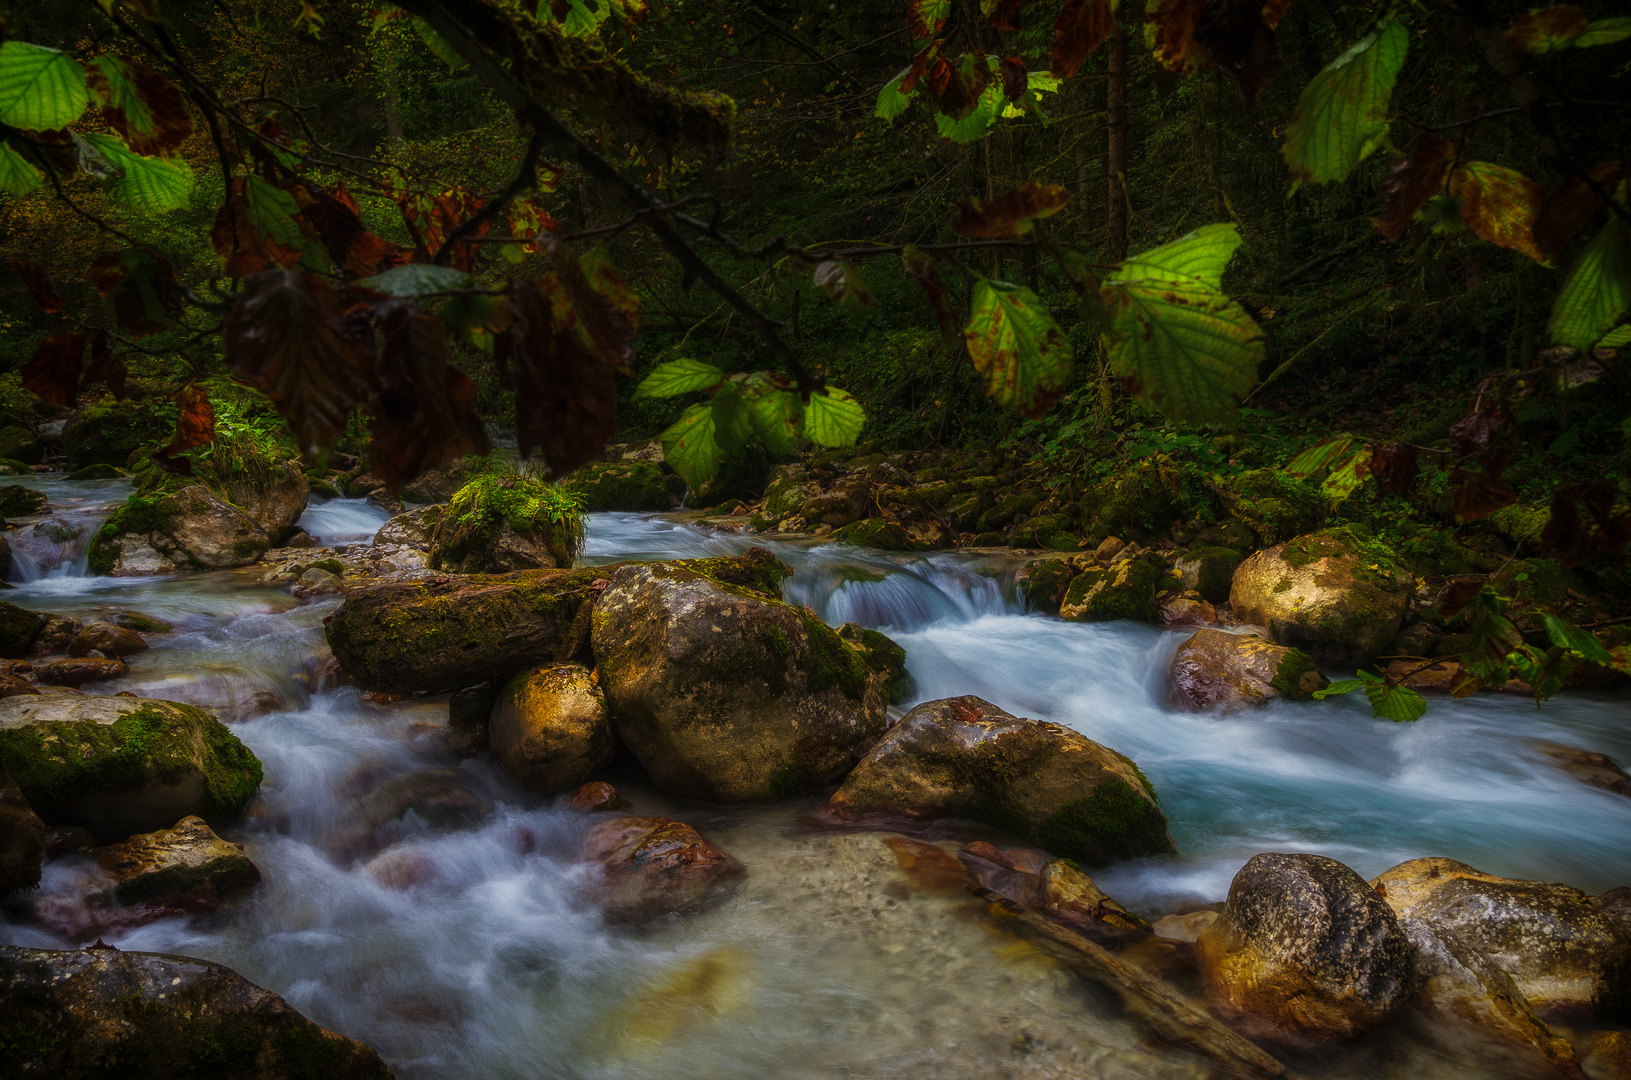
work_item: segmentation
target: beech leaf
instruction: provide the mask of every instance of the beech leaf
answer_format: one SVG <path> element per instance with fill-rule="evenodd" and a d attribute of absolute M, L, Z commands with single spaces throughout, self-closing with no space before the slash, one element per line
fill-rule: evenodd
<path fill-rule="evenodd" d="M 1061 79 L 1075 75 L 1085 60 L 1109 35 L 1115 28 L 1115 14 L 1119 0 L 1067 0 L 1053 27 L 1054 38 L 1050 48 L 1051 74 Z"/>
<path fill-rule="evenodd" d="M 1409 31 L 1400 19 L 1390 18 L 1373 29 L 1320 72 L 1304 89 L 1286 131 L 1282 151 L 1296 184 L 1342 180 L 1385 140 L 1388 132 L 1387 111 L 1397 77 L 1403 65 L 1409 42 Z"/>
<path fill-rule="evenodd" d="M 1471 231 L 1482 239 L 1519 252 L 1538 261 L 1544 261 L 1544 256 L 1535 243 L 1534 223 L 1546 198 L 1545 188 L 1515 170 L 1491 163 L 1474 161 L 1456 168 L 1450 176 L 1449 189 L 1458 202 L 1463 220 Z"/>
<path fill-rule="evenodd" d="M 1028 288 L 1003 282 L 982 279 L 975 284 L 972 314 L 963 333 L 975 368 L 981 374 L 986 394 L 1003 407 L 1037 420 L 1068 390 L 1073 367 L 1073 353 L 1070 342 L 1049 313 L 1045 304 Z"/>
<path fill-rule="evenodd" d="M 691 392 L 711 389 L 725 379 L 725 373 L 715 366 L 690 358 L 682 358 L 658 365 L 641 383 L 635 393 L 635 398 L 668 398 Z"/>
<path fill-rule="evenodd" d="M 960 202 L 951 219 L 952 227 L 961 235 L 972 238 L 1004 238 L 1024 234 L 1030 230 L 1032 222 L 1051 216 L 1069 203 L 1070 195 L 1062 185 L 1026 182 L 997 196 L 988 202 L 972 199 Z"/>
<path fill-rule="evenodd" d="M 689 406 L 679 420 L 660 435 L 665 462 L 679 474 L 693 490 L 699 488 L 716 473 L 723 456 L 722 452 L 714 437 L 714 421 L 711 403 L 699 403 Z"/>
<path fill-rule="evenodd" d="M 1506 40 L 1516 53 L 1543 53 L 1568 47 L 1587 30 L 1588 23 L 1585 13 L 1580 7 L 1572 5 L 1555 5 L 1534 11 L 1515 20 L 1505 32 Z"/>
<path fill-rule="evenodd" d="M 1615 215 L 1604 224 L 1568 273 L 1554 300 L 1547 330 L 1553 342 L 1583 350 L 1590 348 L 1631 304 L 1631 252 L 1627 246 L 1627 224 Z"/>
<path fill-rule="evenodd" d="M 184 96 L 175 85 L 158 72 L 140 63 L 111 54 L 96 58 L 88 74 L 88 81 L 110 126 L 118 133 L 133 152 L 142 155 L 164 155 L 179 149 L 192 132 L 193 127 Z"/>
<path fill-rule="evenodd" d="M 1455 156 L 1454 144 L 1430 132 L 1423 131 L 1417 135 L 1410 156 L 1397 162 L 1379 189 L 1384 211 L 1380 217 L 1370 219 L 1388 242 L 1398 242 L 1410 221 L 1429 200 L 1443 191 L 1445 180 Z"/>
<path fill-rule="evenodd" d="M 1230 74 L 1236 81 L 1247 113 L 1251 112 L 1258 95 L 1284 64 L 1272 25 L 1266 19 L 1262 0 L 1208 0 L 1194 29 L 1194 40 L 1202 47 L 1208 60 Z"/>
<path fill-rule="evenodd" d="M 865 413 L 861 405 L 848 392 L 829 386 L 824 392 L 811 393 L 804 406 L 805 418 L 805 433 L 813 443 L 829 447 L 851 445 L 856 441 L 864 425 Z"/>

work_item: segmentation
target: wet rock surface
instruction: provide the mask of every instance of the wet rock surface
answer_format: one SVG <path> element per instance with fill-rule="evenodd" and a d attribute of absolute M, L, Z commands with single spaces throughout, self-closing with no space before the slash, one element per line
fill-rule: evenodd
<path fill-rule="evenodd" d="M 94 651 L 99 652 L 105 657 L 124 657 L 148 650 L 150 646 L 142 636 L 134 631 L 105 621 L 94 621 L 84 625 L 71 641 L 68 650 L 73 657 L 83 657 Z"/>
<path fill-rule="evenodd" d="M 95 849 L 94 856 L 100 868 L 114 880 L 110 899 L 122 905 L 142 904 L 193 911 L 214 910 L 223 896 L 260 882 L 260 872 L 245 855 L 241 846 L 220 839 L 200 817 L 183 818 L 169 829 L 133 836 L 122 842 Z"/>
<path fill-rule="evenodd" d="M 595 820 L 582 840 L 582 858 L 600 864 L 604 874 L 591 887 L 591 894 L 610 919 L 627 922 L 647 921 L 666 915 L 696 911 L 722 900 L 746 870 L 741 863 L 712 845 L 692 826 L 664 817 L 619 817 Z"/>
<path fill-rule="evenodd" d="M 616 751 L 616 739 L 604 697 L 589 669 L 579 664 L 553 664 L 525 671 L 512 678 L 498 693 L 488 721 L 488 742 L 497 763 L 524 788 L 547 795 L 574 788 L 611 763 Z"/>
<path fill-rule="evenodd" d="M 0 768 L 0 897 L 37 886 L 40 880 L 41 865 L 45 850 L 46 826 L 32 809 L 18 787 L 4 771 Z"/>
<path fill-rule="evenodd" d="M 1203 628 L 1180 646 L 1171 661 L 1170 674 L 1175 699 L 1185 707 L 1199 712 L 1214 709 L 1234 711 L 1279 697 L 1291 700 L 1306 700 L 1330 682 L 1302 650 L 1273 644 L 1254 634 L 1237 634 Z"/>
<path fill-rule="evenodd" d="M 993 824 L 1056 853 L 1092 865 L 1173 850 L 1166 821 L 1135 765 L 1120 755 L 1061 725 L 1018 718 L 978 697 L 968 696 L 927 702 L 912 709 L 866 753 L 827 804 L 830 811 L 844 820 L 868 814 L 895 814 L 921 818 L 964 817 Z"/>

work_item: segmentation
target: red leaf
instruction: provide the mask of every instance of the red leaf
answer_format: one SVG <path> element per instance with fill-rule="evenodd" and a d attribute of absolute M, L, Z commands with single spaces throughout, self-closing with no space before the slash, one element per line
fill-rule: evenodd
<path fill-rule="evenodd" d="M 943 57 L 936 60 L 928 71 L 926 81 L 929 93 L 940 112 L 953 119 L 964 119 L 977 108 L 979 99 L 989 84 L 991 75 L 988 62 L 984 53 L 964 53 L 955 66 Z"/>
<path fill-rule="evenodd" d="M 1247 112 L 1251 111 L 1259 94 L 1284 63 L 1271 25 L 1265 20 L 1262 0 L 1208 0 L 1195 26 L 1194 39 L 1201 47 L 1210 61 L 1227 71 L 1236 81 Z"/>
<path fill-rule="evenodd" d="M 1195 39 L 1195 30 L 1208 0 L 1160 0 L 1152 9 L 1146 9 L 1145 21 L 1147 33 L 1155 60 L 1171 71 L 1186 74 L 1195 74 L 1209 66 L 1204 51 Z"/>
<path fill-rule="evenodd" d="M 449 364 L 443 325 L 435 316 L 419 313 L 411 303 L 393 304 L 382 321 L 383 343 L 379 364 L 380 389 L 369 452 L 370 470 L 384 481 L 393 494 L 414 477 L 448 459 L 470 454 L 486 454 L 490 449 L 484 425 L 474 407 L 476 391 L 474 382 Z"/>
<path fill-rule="evenodd" d="M 1515 502 L 1518 496 L 1497 476 L 1486 472 L 1457 469 L 1452 469 L 1450 476 L 1450 483 L 1453 491 L 1454 513 L 1457 519 L 1463 523 L 1478 519 Z"/>
<path fill-rule="evenodd" d="M 184 95 L 173 83 L 160 73 L 138 62 L 120 57 L 109 57 L 87 67 L 87 82 L 102 103 L 102 114 L 112 128 L 121 135 L 132 152 L 148 156 L 167 155 L 178 149 L 192 133 L 193 126 Z M 111 63 L 123 69 L 126 88 L 116 93 L 111 86 L 101 63 Z M 132 92 L 140 106 L 135 116 L 115 102 L 127 101 Z"/>
<path fill-rule="evenodd" d="M 615 377 L 614 370 L 585 349 L 573 330 L 556 326 L 550 301 L 537 284 L 518 278 L 510 283 L 510 327 L 501 337 L 504 355 L 514 366 L 518 442 L 523 457 L 538 449 L 554 477 L 561 477 L 596 459 L 615 430 Z"/>
<path fill-rule="evenodd" d="M 1006 57 L 1001 59 L 999 66 L 1005 96 L 1008 100 L 1018 102 L 1024 98 L 1028 89 L 1028 71 L 1023 60 L 1017 57 Z"/>
<path fill-rule="evenodd" d="M 312 185 L 305 192 L 307 198 L 302 200 L 301 217 L 307 221 L 335 264 L 343 267 L 356 278 L 370 277 L 385 270 L 409 262 L 408 253 L 366 229 L 348 192 L 341 188 L 336 192 Z"/>
<path fill-rule="evenodd" d="M 42 342 L 31 359 L 21 371 L 23 387 L 49 403 L 70 408 L 77 402 L 77 394 L 85 343 L 85 333 L 71 332 L 49 338 Z"/>
<path fill-rule="evenodd" d="M 49 315 L 63 311 L 63 302 L 47 269 L 41 263 L 12 256 L 9 262 L 34 297 L 43 313 Z"/>
<path fill-rule="evenodd" d="M 193 384 L 188 384 L 177 391 L 173 398 L 179 410 L 175 433 L 167 448 L 167 453 L 173 456 L 214 441 L 215 435 L 215 416 L 213 407 L 205 390 Z"/>
<path fill-rule="evenodd" d="M 900 89 L 903 94 L 911 93 L 919 81 L 926 78 L 928 69 L 938 55 L 938 50 L 942 42 L 934 41 L 927 44 L 913 56 L 911 69 L 902 82 Z"/>
<path fill-rule="evenodd" d="M 1631 541 L 1631 513 L 1614 514 L 1615 489 L 1603 481 L 1560 485 L 1554 493 L 1550 520 L 1541 535 L 1542 553 L 1566 566 L 1572 567 L 1600 553 L 1615 553 Z M 1578 508 L 1583 502 L 1592 521 L 1589 526 Z"/>
<path fill-rule="evenodd" d="M 555 278 L 566 302 L 557 302 L 553 314 L 563 333 L 581 328 L 586 344 L 602 362 L 631 374 L 636 323 L 630 313 L 637 313 L 637 300 L 609 265 L 604 268 L 597 266 L 597 275 L 605 292 L 597 289 L 584 272 L 582 264 L 564 244 L 550 237 L 544 243 L 555 266 Z"/>
<path fill-rule="evenodd" d="M 914 247 L 908 245 L 903 252 L 903 260 L 907 271 L 922 287 L 930 302 L 948 351 L 955 351 L 962 341 L 960 321 L 950 305 L 948 291 L 932 259 Z"/>
<path fill-rule="evenodd" d="M 1601 197 L 1589 187 L 1585 179 L 1576 175 L 1567 181 L 1557 190 L 1548 195 L 1533 225 L 1535 245 L 1549 261 L 1562 253 L 1570 241 L 1588 221 L 1602 203 Z M 1587 171 L 1589 178 L 1605 191 L 1610 190 L 1619 174 L 1619 162 L 1602 163 Z"/>
<path fill-rule="evenodd" d="M 225 330 L 226 360 L 236 378 L 267 395 L 289 424 L 301 448 L 309 450 L 328 447 L 344 428 L 352 410 L 371 401 L 374 388 L 372 381 L 373 338 L 365 319 L 346 311 L 338 294 L 314 276 L 283 270 L 270 270 L 250 275 L 227 320 Z"/>
<path fill-rule="evenodd" d="M 1418 473 L 1417 451 L 1411 444 L 1400 441 L 1389 444 L 1372 444 L 1369 470 L 1377 479 L 1380 490 L 1402 496 L 1406 496 Z"/>
<path fill-rule="evenodd" d="M 1451 425 L 1450 431 L 1453 449 L 1458 459 L 1462 460 L 1485 453 L 1495 446 L 1497 439 L 1504 428 L 1508 418 L 1506 413 L 1492 394 L 1480 393 L 1470 410 Z"/>
<path fill-rule="evenodd" d="M 1543 52 L 1564 46 L 1578 37 L 1587 29 L 1588 19 L 1580 7 L 1572 5 L 1557 5 L 1538 10 L 1514 20 L 1505 33 L 1508 43 L 1516 52 Z"/>
<path fill-rule="evenodd" d="M 961 201 L 952 216 L 952 227 L 962 235 L 973 238 L 997 238 L 1010 237 L 1029 230 L 1030 221 L 1049 216 L 1065 206 L 1071 197 L 1061 185 L 1026 182 L 986 203 L 976 200 Z"/>
<path fill-rule="evenodd" d="M 946 15 L 951 6 L 943 0 L 909 0 L 907 8 L 908 23 L 914 37 L 920 40 L 932 39 L 940 30 L 946 20 Z"/>
<path fill-rule="evenodd" d="M 1085 60 L 1115 28 L 1114 11 L 1109 0 L 1067 0 L 1054 25 L 1054 39 L 1050 49 L 1051 73 L 1058 78 L 1073 77 Z"/>
<path fill-rule="evenodd" d="M 1383 205 L 1382 216 L 1370 220 L 1389 242 L 1398 242 L 1409 222 L 1429 199 L 1442 192 L 1446 175 L 1455 157 L 1454 144 L 1430 132 L 1423 131 L 1417 135 L 1409 158 L 1397 162 L 1379 190 Z"/>

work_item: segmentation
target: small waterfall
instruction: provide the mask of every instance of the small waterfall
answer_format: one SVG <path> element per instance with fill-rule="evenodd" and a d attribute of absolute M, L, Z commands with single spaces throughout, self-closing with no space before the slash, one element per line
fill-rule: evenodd
<path fill-rule="evenodd" d="M 391 513 L 362 498 L 334 498 L 310 503 L 297 524 L 310 535 L 318 546 L 331 546 L 356 543 L 371 544 L 379 528 L 392 517 Z"/>
<path fill-rule="evenodd" d="M 92 541 L 118 504 L 129 494 L 127 481 L 72 481 L 50 476 L 27 479 L 19 485 L 42 493 L 48 501 L 47 514 L 19 518 L 5 535 L 11 550 L 11 567 L 6 579 L 16 585 L 48 579 L 85 578 L 88 573 L 88 556 Z"/>

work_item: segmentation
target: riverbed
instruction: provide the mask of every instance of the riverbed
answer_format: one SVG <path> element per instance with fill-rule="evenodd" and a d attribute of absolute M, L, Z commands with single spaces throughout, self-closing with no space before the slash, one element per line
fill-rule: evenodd
<path fill-rule="evenodd" d="M 461 759 L 447 733 L 445 697 L 382 704 L 336 684 L 320 623 L 339 601 L 300 602 L 253 570 L 121 579 L 86 577 L 82 549 L 69 545 L 14 569 L 10 603 L 90 619 L 122 607 L 176 626 L 131 660 L 128 678 L 92 689 L 190 701 L 214 709 L 266 765 L 266 783 L 251 815 L 224 835 L 243 844 L 265 878 L 247 898 L 204 918 L 164 920 L 107 938 L 121 949 L 180 953 L 225 963 L 327 1026 L 371 1044 L 402 1078 L 1205 1077 L 1200 1059 L 1153 1043 L 1110 998 L 991 922 L 971 897 L 916 888 L 876 833 L 831 831 L 815 824 L 820 797 L 728 811 L 672 805 L 624 765 L 611 778 L 640 811 L 681 817 L 749 868 L 734 898 L 708 911 L 639 931 L 608 925 L 584 894 L 586 869 L 573 858 L 584 818 L 518 789 L 486 758 Z M 1373 718 L 1359 694 L 1324 702 L 1280 703 L 1225 719 L 1178 712 L 1168 701 L 1165 666 L 1186 633 L 1124 623 L 1080 625 L 1025 612 L 1013 581 L 1018 559 L 953 553 L 904 555 L 805 542 L 768 542 L 649 515 L 591 515 L 584 563 L 726 554 L 765 545 L 796 569 L 784 593 L 834 625 L 851 620 L 886 632 L 906 648 L 914 701 L 972 692 L 1018 715 L 1060 722 L 1135 759 L 1157 787 L 1179 854 L 1116 864 L 1092 875 L 1119 902 L 1152 918 L 1222 900 L 1238 867 L 1257 851 L 1318 852 L 1370 876 L 1413 856 L 1448 855 L 1495 874 L 1568 883 L 1595 892 L 1631 882 L 1631 800 L 1575 781 L 1532 745 L 1538 739 L 1631 758 L 1631 704 L 1622 693 L 1568 693 L 1544 705 L 1499 693 L 1432 701 L 1423 720 L 1402 726 Z M 1503 1077 L 1498 1064 L 1398 1024 L 1302 1070 L 1332 1077 Z M 46 492 L 61 518 L 91 529 L 126 492 L 122 480 L 76 484 L 46 474 L 20 481 Z M 387 515 L 358 499 L 311 506 L 302 524 L 323 543 L 365 543 Z M 83 946 L 29 922 L 0 923 L 0 941 L 48 948 Z M 48 863 L 46 889 L 88 872 L 82 857 Z"/>

